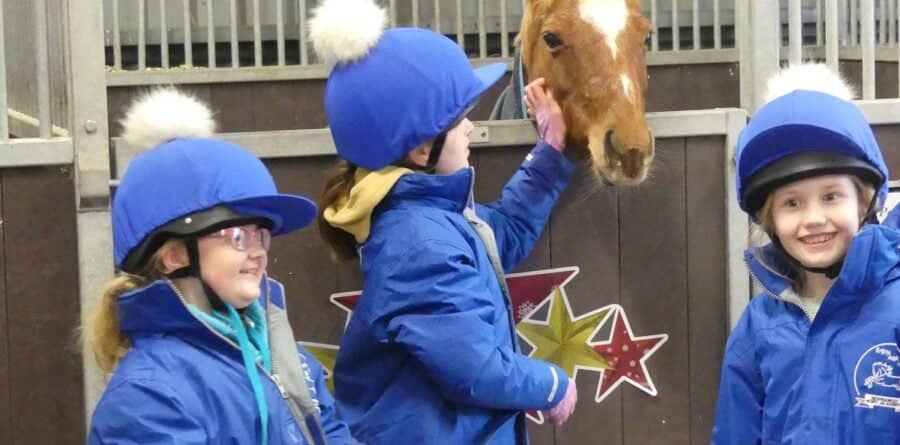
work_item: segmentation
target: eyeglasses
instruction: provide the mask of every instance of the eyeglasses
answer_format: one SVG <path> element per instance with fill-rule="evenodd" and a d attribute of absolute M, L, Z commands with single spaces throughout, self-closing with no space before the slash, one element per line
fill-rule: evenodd
<path fill-rule="evenodd" d="M 271 243 L 271 234 L 269 230 L 265 228 L 251 225 L 224 228 L 207 236 L 224 237 L 237 251 L 246 251 L 255 246 L 261 246 L 265 251 L 269 250 Z"/>

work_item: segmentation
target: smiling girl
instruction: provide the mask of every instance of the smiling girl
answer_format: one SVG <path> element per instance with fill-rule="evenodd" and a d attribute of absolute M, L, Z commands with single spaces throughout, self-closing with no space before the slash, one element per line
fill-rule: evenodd
<path fill-rule="evenodd" d="M 891 384 L 900 374 L 900 266 L 900 232 L 877 224 L 875 214 L 884 205 L 888 172 L 873 133 L 842 80 L 822 65 L 801 65 L 787 69 L 768 83 L 774 98 L 760 109 L 739 137 L 737 159 L 737 186 L 740 205 L 771 238 L 771 244 L 746 251 L 747 264 L 765 292 L 752 299 L 729 339 L 725 352 L 713 439 L 714 444 L 900 444 L 900 386 Z"/>
<path fill-rule="evenodd" d="M 266 276 L 271 238 L 302 228 L 313 220 L 317 207 L 304 197 L 278 193 L 269 172 L 258 158 L 237 145 L 211 138 L 213 123 L 206 106 L 174 90 L 161 89 L 141 99 L 130 110 L 123 124 L 125 141 L 134 147 L 146 150 L 132 160 L 117 189 L 112 208 L 115 260 L 120 276 L 108 284 L 92 318 L 83 333 L 101 369 L 111 378 L 92 418 L 89 444 L 206 444 L 211 443 L 278 444 L 356 443 L 346 426 L 336 419 L 331 397 L 323 381 L 321 365 L 296 344 L 285 311 L 283 286 Z"/>

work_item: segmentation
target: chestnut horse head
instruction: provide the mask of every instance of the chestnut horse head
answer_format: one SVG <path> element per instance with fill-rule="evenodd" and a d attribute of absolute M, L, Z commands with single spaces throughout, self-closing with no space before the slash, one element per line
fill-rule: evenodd
<path fill-rule="evenodd" d="M 645 41 L 651 26 L 641 11 L 640 0 L 528 0 L 519 37 L 523 62 L 529 78 L 545 77 L 548 86 L 561 105 L 568 128 L 567 145 L 579 151 L 589 160 L 595 172 L 608 182 L 617 185 L 637 185 L 645 179 L 654 154 L 653 137 L 644 116 L 647 79 L 645 56 Z"/>

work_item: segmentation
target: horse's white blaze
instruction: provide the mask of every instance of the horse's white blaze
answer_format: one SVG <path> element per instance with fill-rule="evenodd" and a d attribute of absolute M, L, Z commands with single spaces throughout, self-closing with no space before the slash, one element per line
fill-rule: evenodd
<path fill-rule="evenodd" d="M 617 47 L 616 40 L 618 36 L 626 27 L 628 15 L 628 9 L 625 0 L 580 0 L 579 11 L 583 20 L 593 25 L 598 31 L 604 35 L 614 58 L 617 56 Z"/>
<path fill-rule="evenodd" d="M 620 78 L 625 96 L 631 101 L 634 102 L 634 97 L 632 93 L 632 83 L 630 78 L 625 74 L 620 74 Z"/>

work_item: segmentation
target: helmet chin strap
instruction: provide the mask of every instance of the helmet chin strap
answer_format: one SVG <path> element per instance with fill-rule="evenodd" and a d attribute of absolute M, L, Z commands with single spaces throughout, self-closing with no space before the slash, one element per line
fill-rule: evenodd
<path fill-rule="evenodd" d="M 839 275 L 844 263 L 844 256 L 829 266 L 820 268 L 812 267 L 808 267 L 804 265 L 787 252 L 780 240 L 775 234 L 769 234 L 772 242 L 779 251 L 787 257 L 791 264 L 798 268 L 812 273 L 823 274 L 830 279 L 834 279 Z M 866 214 L 860 222 L 860 227 L 869 224 L 877 224 L 877 218 L 875 210 L 875 205 L 877 200 L 877 196 L 872 199 L 867 210 Z"/>
<path fill-rule="evenodd" d="M 446 141 L 447 133 L 446 131 L 438 135 L 433 142 L 431 150 L 424 170 L 428 173 L 434 173 L 437 164 L 439 160 Z"/>
<path fill-rule="evenodd" d="M 200 281 L 211 308 L 224 314 L 228 314 L 226 305 L 219 295 L 202 279 L 198 243 L 197 237 L 192 236 L 184 238 L 189 260 L 189 265 L 174 271 L 167 275 L 167 278 L 182 278 L 191 277 L 196 278 Z"/>

